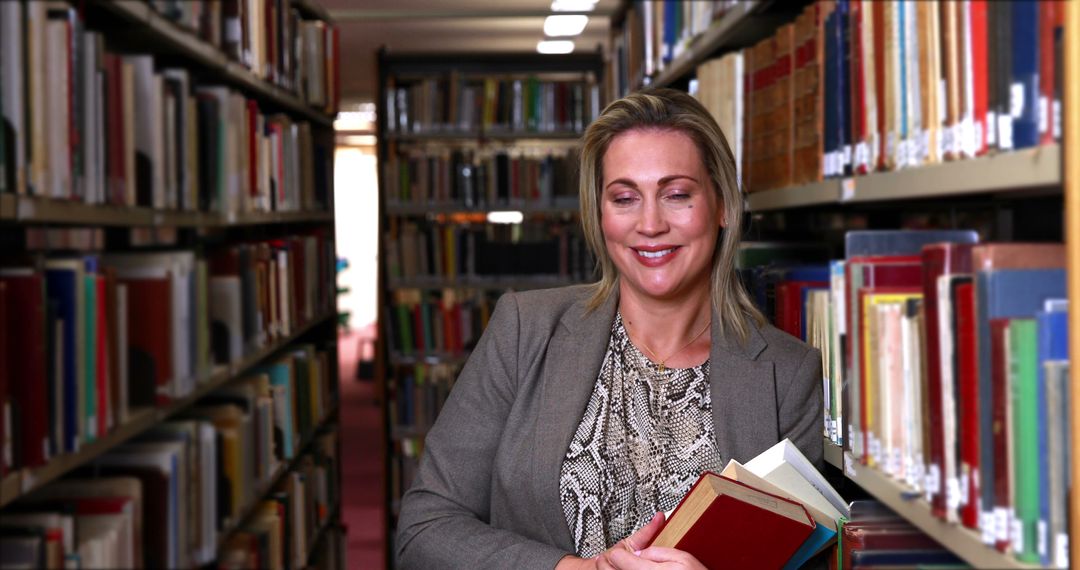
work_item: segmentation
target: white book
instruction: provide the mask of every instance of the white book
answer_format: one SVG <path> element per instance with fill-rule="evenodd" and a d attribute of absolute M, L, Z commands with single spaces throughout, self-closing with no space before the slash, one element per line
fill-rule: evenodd
<path fill-rule="evenodd" d="M 848 506 L 836 491 L 790 440 L 786 438 L 746 463 L 745 467 L 752 473 L 759 476 L 787 492 L 800 497 L 802 501 L 831 516 L 848 518 L 850 514 Z"/>
<path fill-rule="evenodd" d="M 69 68 L 71 61 L 70 47 L 68 41 L 70 26 L 66 20 L 48 19 L 44 27 L 46 36 L 44 49 L 46 66 L 47 91 L 43 94 L 47 103 L 47 141 L 46 149 L 48 169 L 46 175 L 47 195 L 53 198 L 64 199 L 72 197 L 71 170 L 71 139 L 69 127 L 70 113 L 69 99 L 72 88 L 69 79 Z"/>

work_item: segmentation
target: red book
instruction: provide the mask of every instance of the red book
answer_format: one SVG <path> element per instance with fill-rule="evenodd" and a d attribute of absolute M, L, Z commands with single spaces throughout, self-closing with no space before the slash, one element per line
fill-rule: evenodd
<path fill-rule="evenodd" d="M 979 464 L 978 367 L 975 297 L 973 284 L 969 281 L 954 284 L 954 296 L 957 366 L 957 377 L 959 384 L 959 406 L 958 429 L 960 442 L 960 460 L 961 484 L 967 483 L 960 491 L 967 500 L 962 502 L 960 516 L 963 526 L 977 530 L 979 513 L 977 499 L 980 495 L 978 471 Z"/>
<path fill-rule="evenodd" d="M 781 568 L 814 531 L 816 524 L 802 504 L 755 488 L 710 472 L 704 472 L 670 516 L 651 545 L 676 548 L 692 555 L 708 568 Z"/>
<path fill-rule="evenodd" d="M 990 319 L 990 326 L 992 359 L 991 380 L 992 432 L 989 438 L 993 443 L 994 482 L 986 482 L 992 486 L 994 494 L 994 505 L 990 506 L 997 516 L 1009 511 L 1012 506 L 1009 490 L 1012 465 L 1009 459 L 1009 443 L 1012 430 L 1010 423 L 1009 404 L 1010 394 L 1009 379 L 1008 332 L 1010 319 Z M 1004 553 L 1010 546 L 1009 533 L 1005 533 L 1004 539 L 1000 533 L 995 536 L 995 548 Z"/>
<path fill-rule="evenodd" d="M 48 428 L 49 414 L 46 383 L 47 357 L 45 289 L 44 276 L 39 272 L 27 270 L 18 274 L 10 273 L 0 277 L 0 283 L 5 283 L 6 297 L 5 321 L 1 325 L 9 331 L 19 331 L 19 334 L 6 334 L 6 353 L 12 357 L 5 363 L 9 379 L 15 379 L 8 388 L 13 416 L 13 443 L 19 452 L 13 467 L 35 467 L 46 464 L 49 432 Z"/>
<path fill-rule="evenodd" d="M 886 98 L 890 95 L 886 93 L 885 82 L 885 36 L 892 37 L 891 31 L 885 31 L 884 10 L 882 5 L 876 5 L 873 10 L 872 18 L 874 30 L 873 36 L 874 46 L 874 85 L 875 99 L 878 103 L 877 118 L 877 132 L 879 137 L 878 164 L 874 166 L 881 171 L 888 168 L 886 140 L 890 127 L 887 123 L 887 117 L 884 111 Z"/>
<path fill-rule="evenodd" d="M 947 483 L 950 478 L 957 477 L 955 456 L 947 453 L 947 446 L 956 445 L 955 422 L 951 434 L 946 433 L 944 423 L 943 378 L 946 371 L 942 368 L 953 364 L 941 361 L 941 339 L 938 286 L 939 277 L 960 273 L 971 274 L 971 246 L 966 244 L 940 243 L 926 246 L 922 249 L 923 269 L 923 285 L 926 341 L 925 352 L 925 369 L 927 376 L 927 405 L 930 418 L 930 464 L 939 471 L 942 480 Z M 933 514 L 941 518 L 946 518 L 946 493 L 937 493 L 932 495 L 931 505 Z"/>
<path fill-rule="evenodd" d="M 165 405 L 171 401 L 172 371 L 172 327 L 171 302 L 171 286 L 169 277 L 156 278 L 122 278 L 118 280 L 126 285 L 128 294 L 128 326 L 130 365 L 129 405 L 133 407 L 142 406 Z"/>
<path fill-rule="evenodd" d="M 1038 101 L 1040 144 L 1051 144 L 1054 140 L 1052 124 L 1053 108 L 1053 103 L 1055 96 L 1055 63 L 1055 28 L 1057 24 L 1057 11 L 1064 11 L 1064 5 L 1056 2 L 1044 2 L 1038 4 L 1039 14 L 1040 45 L 1038 50 L 1039 58 L 1039 101 Z"/>
<path fill-rule="evenodd" d="M 825 282 L 809 281 L 784 281 L 776 285 L 775 296 L 776 326 L 782 330 L 797 338 L 803 339 L 803 324 L 805 320 L 804 292 L 808 289 L 821 288 L 828 288 L 829 284 Z"/>
<path fill-rule="evenodd" d="M 848 17 L 850 34 L 849 50 L 850 56 L 850 82 L 851 120 L 853 139 L 853 150 L 860 147 L 869 140 L 867 130 L 866 119 L 863 62 L 864 54 L 862 48 L 862 10 L 870 8 L 870 2 L 864 3 L 860 0 L 850 0 Z M 857 174 L 866 174 L 868 170 L 868 163 L 862 162 L 860 154 L 857 150 L 853 156 L 853 166 Z"/>
<path fill-rule="evenodd" d="M 971 66 L 973 89 L 974 122 L 976 131 L 976 155 L 982 155 L 988 151 L 987 138 L 987 129 L 991 127 L 986 123 L 988 108 L 988 54 L 987 7 L 987 0 L 971 0 L 969 5 L 971 28 L 971 51 L 972 57 Z"/>

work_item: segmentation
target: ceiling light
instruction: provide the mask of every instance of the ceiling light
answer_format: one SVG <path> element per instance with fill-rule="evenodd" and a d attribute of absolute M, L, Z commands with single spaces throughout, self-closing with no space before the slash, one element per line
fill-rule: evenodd
<path fill-rule="evenodd" d="M 521 224 L 524 218 L 523 213 L 519 211 L 492 211 L 487 214 L 487 222 L 495 224 Z"/>
<path fill-rule="evenodd" d="M 567 40 L 544 40 L 537 43 L 537 51 L 542 54 L 567 54 L 572 52 L 574 48 L 574 42 Z"/>
<path fill-rule="evenodd" d="M 552 11 L 560 12 L 587 12 L 592 11 L 595 7 L 597 0 L 553 0 L 551 7 Z"/>
<path fill-rule="evenodd" d="M 551 15 L 545 19 L 543 28 L 546 36 L 550 37 L 575 36 L 582 33 L 588 22 L 588 17 L 584 15 Z"/>

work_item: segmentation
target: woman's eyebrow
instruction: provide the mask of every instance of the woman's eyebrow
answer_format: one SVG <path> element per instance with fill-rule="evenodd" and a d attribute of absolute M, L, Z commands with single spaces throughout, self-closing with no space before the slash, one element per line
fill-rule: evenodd
<path fill-rule="evenodd" d="M 657 185 L 661 186 L 678 179 L 686 179 L 701 184 L 698 180 L 692 176 L 680 174 L 674 174 L 672 175 L 664 176 L 657 181 Z M 618 178 L 609 182 L 605 187 L 605 189 L 617 184 L 621 184 L 636 189 L 637 185 L 633 180 L 626 178 Z"/>

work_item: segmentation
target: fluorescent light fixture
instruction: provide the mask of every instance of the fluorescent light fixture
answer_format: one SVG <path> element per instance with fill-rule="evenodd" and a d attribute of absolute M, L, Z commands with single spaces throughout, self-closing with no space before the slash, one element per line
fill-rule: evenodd
<path fill-rule="evenodd" d="M 588 16 L 582 15 L 551 15 L 546 18 L 543 27 L 545 35 L 549 37 L 556 37 L 575 36 L 581 34 L 588 22 Z"/>
<path fill-rule="evenodd" d="M 567 54 L 573 52 L 574 48 L 574 42 L 567 40 L 544 40 L 537 43 L 537 51 L 542 54 Z"/>
<path fill-rule="evenodd" d="M 487 214 L 487 222 L 495 224 L 519 224 L 523 222 L 524 217 L 522 212 L 518 211 L 492 211 Z"/>
<path fill-rule="evenodd" d="M 592 11 L 595 7 L 597 0 L 553 0 L 551 7 L 551 11 L 574 12 L 585 12 Z"/>

